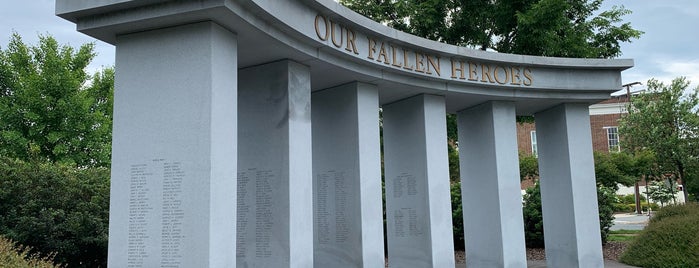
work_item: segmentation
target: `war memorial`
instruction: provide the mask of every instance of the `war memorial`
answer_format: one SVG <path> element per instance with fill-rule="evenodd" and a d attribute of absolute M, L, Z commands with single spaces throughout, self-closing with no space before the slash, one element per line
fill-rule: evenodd
<path fill-rule="evenodd" d="M 76 23 L 78 31 L 116 46 L 112 176 L 108 267 L 385 267 L 383 213 L 386 218 L 387 256 L 390 267 L 454 267 L 450 195 L 446 137 L 445 113 L 457 113 L 467 267 L 526 267 L 516 136 L 516 115 L 532 115 L 536 118 L 547 263 L 548 267 L 603 267 L 588 108 L 622 86 L 620 72 L 634 65 L 632 60 L 548 58 L 487 52 L 421 39 L 374 22 L 330 0 L 208 0 L 186 1 L 144 0 L 56 0 L 56 15 Z M 382 208 L 381 146 L 383 146 L 386 208 Z"/>

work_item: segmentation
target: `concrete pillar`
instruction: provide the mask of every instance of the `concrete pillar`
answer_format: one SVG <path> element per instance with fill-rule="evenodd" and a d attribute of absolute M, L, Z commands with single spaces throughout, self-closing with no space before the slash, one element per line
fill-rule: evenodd
<path fill-rule="evenodd" d="M 314 250 L 314 267 L 384 267 L 385 263 L 384 255 L 380 152 L 378 90 L 372 85 L 356 82 L 312 93 L 313 142 Z"/>
<path fill-rule="evenodd" d="M 113 267 L 231 267 L 235 265 L 235 253 L 236 183 L 237 43 L 235 35 L 211 21 L 117 36 L 113 132 L 113 142 L 108 266 Z"/>
<path fill-rule="evenodd" d="M 518 154 L 514 103 L 494 101 L 486 103 L 458 112 L 458 125 L 461 180 L 467 267 L 527 267 L 521 197 Z"/>
<path fill-rule="evenodd" d="M 547 263 L 547 267 L 603 267 L 603 263 L 593 158 L 588 105 L 584 103 L 566 103 L 535 114 L 536 121 L 542 206 Z"/>
<path fill-rule="evenodd" d="M 238 169 L 237 267 L 313 267 L 313 225 L 312 202 L 310 73 L 306 66 L 287 60 L 284 60 L 240 70 L 239 88 Z"/>
<path fill-rule="evenodd" d="M 445 102 L 444 97 L 432 95 L 420 95 L 383 106 L 383 125 L 387 231 L 389 267 L 407 268 L 412 267 L 454 267 L 453 241 L 448 167 Z"/>

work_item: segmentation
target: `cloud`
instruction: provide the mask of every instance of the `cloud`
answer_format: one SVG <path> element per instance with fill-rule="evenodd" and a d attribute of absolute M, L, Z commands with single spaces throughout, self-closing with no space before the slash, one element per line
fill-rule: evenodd
<path fill-rule="evenodd" d="M 662 73 L 655 76 L 656 79 L 664 82 L 669 83 L 672 79 L 683 76 L 691 81 L 690 89 L 699 86 L 699 59 L 674 59 L 672 60 L 665 60 L 657 62 L 661 68 Z"/>

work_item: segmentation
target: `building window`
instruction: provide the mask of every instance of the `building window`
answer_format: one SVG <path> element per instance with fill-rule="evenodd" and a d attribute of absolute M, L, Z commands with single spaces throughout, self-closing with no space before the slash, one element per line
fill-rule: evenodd
<path fill-rule="evenodd" d="M 536 157 L 538 157 L 537 142 L 536 135 L 536 131 L 531 131 L 530 133 L 531 141 L 531 145 L 532 155 Z"/>
<path fill-rule="evenodd" d="M 606 131 L 607 131 L 608 147 L 609 152 L 619 152 L 620 150 L 619 141 L 618 128 L 616 127 L 605 127 Z"/>

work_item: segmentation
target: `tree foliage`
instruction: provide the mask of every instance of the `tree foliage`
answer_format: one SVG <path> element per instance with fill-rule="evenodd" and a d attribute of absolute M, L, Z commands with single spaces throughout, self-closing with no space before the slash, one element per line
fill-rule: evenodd
<path fill-rule="evenodd" d="M 671 187 L 667 184 L 663 182 L 659 181 L 652 181 L 648 187 L 648 194 L 650 199 L 656 202 L 660 202 L 662 206 L 674 199 L 675 194 Z"/>
<path fill-rule="evenodd" d="M 636 160 L 630 155 L 623 152 L 613 153 L 608 154 L 606 153 L 594 152 L 595 171 L 595 175 L 598 184 L 602 185 L 615 191 L 619 189 L 619 184 L 626 186 L 631 186 L 640 178 L 637 174 L 638 167 L 636 167 Z"/>
<path fill-rule="evenodd" d="M 0 156 L 0 234 L 19 243 L 32 248 L 31 253 L 56 254 L 54 260 L 72 267 L 106 267 L 108 232 L 109 188 L 109 170 L 105 168 L 76 168 L 71 165 L 56 163 L 25 162 Z"/>
<path fill-rule="evenodd" d="M 499 1 L 483 0 L 383 0 L 340 0 L 341 3 L 361 14 L 399 30 L 430 39 L 456 45 L 472 47 L 484 50 L 494 50 L 499 52 L 530 55 L 587 58 L 609 58 L 621 55 L 620 43 L 639 38 L 642 32 L 632 28 L 629 22 L 623 23 L 622 17 L 632 12 L 622 7 L 617 7 L 597 13 L 603 0 L 503 0 Z"/>
<path fill-rule="evenodd" d="M 699 88 L 688 90 L 689 82 L 683 77 L 675 79 L 668 85 L 653 79 L 647 82 L 648 90 L 633 97 L 627 115 L 622 118 L 620 124 L 620 132 L 622 136 L 622 146 L 627 150 L 634 152 L 645 150 L 651 151 L 655 154 L 659 172 L 674 174 L 683 181 L 685 185 L 684 190 L 685 200 L 687 200 L 689 187 L 696 178 L 687 175 L 697 174 L 693 168 L 697 167 L 697 155 L 699 155 L 699 116 L 697 112 L 699 105 Z M 699 193 L 699 189 L 690 189 L 695 196 Z"/>
<path fill-rule="evenodd" d="M 109 164 L 111 135 L 113 79 L 114 74 L 111 68 L 106 69 L 92 77 L 84 71 L 94 57 L 93 44 L 86 44 L 77 49 L 66 45 L 60 45 L 52 36 L 40 36 L 38 45 L 32 46 L 25 44 L 19 35 L 14 33 L 6 49 L 0 49 L 0 154 L 7 156 L 31 160 L 69 163 L 78 166 L 104 166 Z"/>

